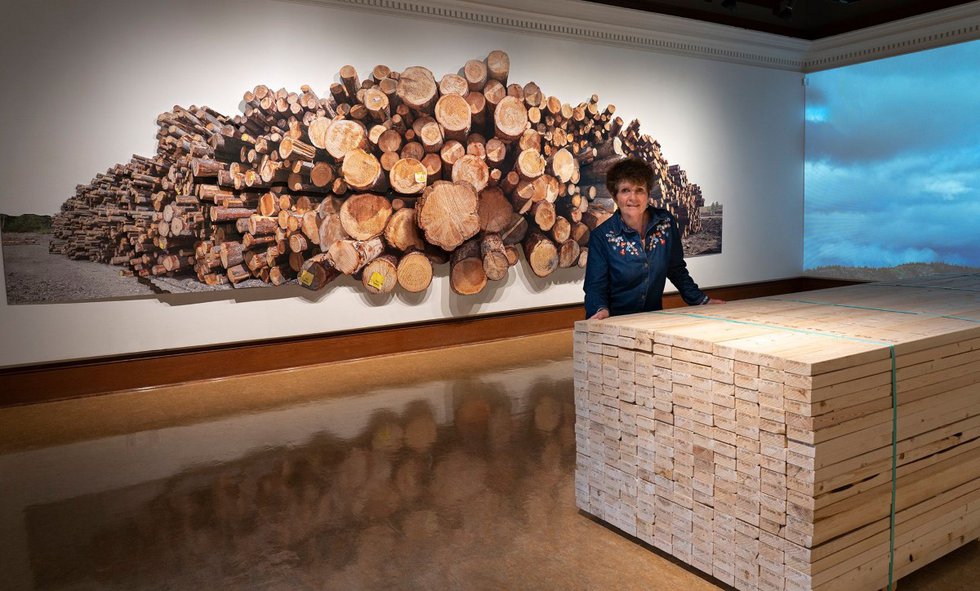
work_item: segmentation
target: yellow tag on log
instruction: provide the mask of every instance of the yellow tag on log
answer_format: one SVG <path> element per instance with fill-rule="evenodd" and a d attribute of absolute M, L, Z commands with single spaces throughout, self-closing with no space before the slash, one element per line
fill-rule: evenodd
<path fill-rule="evenodd" d="M 314 275 L 309 271 L 304 270 L 299 274 L 298 279 L 301 285 L 306 287 L 310 287 L 314 280 Z"/>
<path fill-rule="evenodd" d="M 368 285 L 375 288 L 379 290 L 383 287 L 384 283 L 384 276 L 377 272 L 373 272 L 368 282 Z"/>
<path fill-rule="evenodd" d="M 417 171 L 419 172 L 415 172 L 415 181 L 418 183 L 426 183 L 427 179 L 427 173 L 424 171 Z"/>

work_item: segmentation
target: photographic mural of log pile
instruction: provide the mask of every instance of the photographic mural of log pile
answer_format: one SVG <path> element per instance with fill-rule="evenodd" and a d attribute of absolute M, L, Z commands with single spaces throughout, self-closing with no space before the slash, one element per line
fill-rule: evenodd
<path fill-rule="evenodd" d="M 76 190 L 56 218 L 52 250 L 70 257 L 119 265 L 137 276 L 195 276 L 207 285 L 236 284 L 253 277 L 277 286 L 293 280 L 317 290 L 344 273 L 361 279 L 369 293 L 391 292 L 397 285 L 410 292 L 424 292 L 431 282 L 434 264 L 449 263 L 451 288 L 458 294 L 478 294 L 490 280 L 502 280 L 523 254 L 533 274 L 544 278 L 560 267 L 585 267 L 589 232 L 615 208 L 602 182 L 610 166 L 628 155 L 648 160 L 655 172 L 654 203 L 673 211 L 685 235 L 700 230 L 701 190 L 676 166 L 669 166 L 653 138 L 640 133 L 638 120 L 624 126 L 613 105 L 601 108 L 596 95 L 575 106 L 545 94 L 533 81 L 522 85 L 508 80 L 509 56 L 497 49 L 482 60 L 468 60 L 460 71 L 436 78 L 430 70 L 417 65 L 398 72 L 379 64 L 365 77 L 346 64 L 324 98 L 305 85 L 297 93 L 258 86 L 243 95 L 244 112 L 230 118 L 207 107 L 176 108 L 158 117 L 157 154 L 116 165 Z"/>

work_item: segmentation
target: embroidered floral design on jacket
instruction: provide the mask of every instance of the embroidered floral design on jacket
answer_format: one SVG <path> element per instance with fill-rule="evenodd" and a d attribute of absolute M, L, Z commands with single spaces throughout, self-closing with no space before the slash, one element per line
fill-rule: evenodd
<path fill-rule="evenodd" d="M 666 241 L 670 231 L 670 219 L 664 219 L 659 221 L 651 233 L 647 236 L 645 244 L 645 250 L 649 252 L 655 250 L 658 246 L 666 244 Z"/>
<path fill-rule="evenodd" d="M 613 247 L 614 251 L 618 252 L 620 256 L 625 256 L 628 254 L 632 256 L 640 256 L 640 252 L 635 242 L 617 234 L 615 230 L 611 230 L 606 233 L 606 239 Z"/>

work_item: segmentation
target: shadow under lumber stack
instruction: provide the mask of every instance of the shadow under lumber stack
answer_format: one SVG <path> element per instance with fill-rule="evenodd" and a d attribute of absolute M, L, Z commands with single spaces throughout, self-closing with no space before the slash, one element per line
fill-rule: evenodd
<path fill-rule="evenodd" d="M 398 72 L 378 64 L 364 80 L 352 66 L 344 66 L 323 98 L 304 85 L 298 93 L 258 86 L 243 95 L 244 112 L 231 118 L 206 107 L 176 108 L 159 116 L 156 157 L 135 156 L 78 188 L 56 217 L 52 253 L 124 266 L 124 273 L 147 277 L 193 276 L 207 285 L 238 284 L 253 277 L 276 286 L 292 281 L 317 290 L 343 273 L 360 279 L 368 292 L 387 293 L 398 285 L 412 293 L 428 289 L 435 265 L 450 263 L 450 287 L 461 295 L 480 293 L 490 281 L 502 280 L 523 254 L 533 274 L 544 278 L 560 267 L 585 267 L 589 232 L 615 209 L 603 182 L 609 167 L 626 156 L 638 156 L 651 164 L 656 178 L 653 203 L 674 213 L 685 236 L 700 229 L 701 190 L 661 156 L 659 143 L 640 133 L 638 120 L 624 128 L 612 105 L 601 109 L 596 95 L 574 107 L 542 92 L 536 83 L 509 83 L 509 56 L 496 49 L 483 60 L 469 60 L 460 71 L 437 80 L 429 70 L 417 65 Z"/>

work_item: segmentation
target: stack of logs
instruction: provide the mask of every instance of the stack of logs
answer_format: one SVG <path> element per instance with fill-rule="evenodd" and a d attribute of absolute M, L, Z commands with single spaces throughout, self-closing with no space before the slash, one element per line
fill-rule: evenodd
<path fill-rule="evenodd" d="M 79 187 L 56 217 L 52 251 L 69 256 L 120 265 L 140 277 L 194 275 L 207 285 L 236 284 L 252 277 L 277 285 L 293 280 L 317 290 L 343 273 L 360 279 L 370 293 L 386 293 L 398 285 L 411 293 L 428 289 L 435 264 L 450 262 L 450 287 L 459 294 L 478 294 L 490 280 L 502 280 L 523 252 L 532 272 L 543 278 L 561 267 L 585 266 L 590 231 L 614 209 L 602 182 L 609 168 L 627 155 L 648 160 L 655 173 L 654 203 L 675 213 L 684 236 L 700 229 L 701 190 L 662 157 L 659 144 L 639 131 L 638 120 L 625 127 L 612 105 L 600 109 L 596 95 L 574 107 L 542 92 L 536 83 L 508 84 L 509 57 L 497 49 L 484 60 L 469 60 L 458 73 L 436 79 L 428 69 L 416 65 L 399 72 L 378 64 L 363 81 L 353 66 L 343 66 L 325 98 L 303 85 L 299 93 L 259 86 L 243 94 L 244 112 L 231 118 L 206 107 L 175 108 L 158 116 L 157 155 L 153 158 L 136 156 Z"/>

